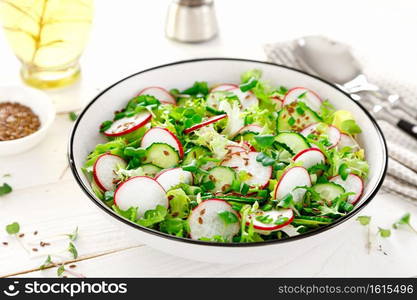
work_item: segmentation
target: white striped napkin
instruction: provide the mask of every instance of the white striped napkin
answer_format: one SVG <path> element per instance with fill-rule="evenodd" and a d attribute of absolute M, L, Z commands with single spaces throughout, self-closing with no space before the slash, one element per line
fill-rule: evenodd
<path fill-rule="evenodd" d="M 387 176 L 382 187 L 384 191 L 396 194 L 407 199 L 417 201 L 417 140 L 404 133 L 396 127 L 384 121 L 378 121 L 385 136 L 387 141 L 389 156 L 388 169 Z M 414 104 L 417 108 L 417 85 L 407 84 L 388 77 L 367 67 L 366 58 L 362 55 L 358 55 L 359 59 L 364 70 L 371 82 L 400 94 L 408 102 Z M 286 65 L 291 67 L 300 68 L 294 61 L 293 52 L 295 41 L 289 41 L 281 43 L 268 44 L 264 47 L 268 60 L 275 63 Z M 393 110 L 393 113 L 416 124 L 417 120 L 400 110 Z M 286 49 L 287 59 L 282 59 L 282 55 L 277 51 L 279 49 Z"/>

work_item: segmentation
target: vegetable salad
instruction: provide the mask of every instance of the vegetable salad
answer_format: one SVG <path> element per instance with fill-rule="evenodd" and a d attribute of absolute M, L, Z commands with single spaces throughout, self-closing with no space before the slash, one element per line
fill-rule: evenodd
<path fill-rule="evenodd" d="M 282 239 L 301 234 L 328 225 L 351 211 L 361 197 L 368 172 L 364 151 L 356 140 L 361 130 L 350 111 L 335 110 L 329 101 L 309 88 L 276 86 L 261 78 L 261 70 L 251 70 L 241 75 L 240 83 L 226 83 L 210 86 L 205 81 L 197 82 L 185 90 L 171 89 L 156 86 L 144 88 L 109 120 L 103 122 L 98 130 L 109 140 L 95 147 L 86 159 L 83 169 L 96 196 L 118 214 L 134 223 L 172 235 L 196 240 L 232 243 L 246 243 Z"/>

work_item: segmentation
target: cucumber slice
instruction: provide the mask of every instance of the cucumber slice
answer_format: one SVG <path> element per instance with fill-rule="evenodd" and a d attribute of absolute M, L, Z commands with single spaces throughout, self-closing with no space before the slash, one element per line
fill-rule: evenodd
<path fill-rule="evenodd" d="M 150 163 L 156 166 L 164 169 L 169 168 L 175 167 L 179 162 L 180 158 L 178 152 L 171 146 L 167 144 L 161 143 L 154 143 L 147 148 L 147 154 L 145 159 L 145 163 Z"/>
<path fill-rule="evenodd" d="M 209 173 L 204 177 L 203 182 L 208 182 L 210 181 L 214 183 L 214 188 L 210 190 L 213 192 L 220 192 L 225 193 L 229 191 L 230 191 L 232 183 L 236 178 L 236 174 L 234 170 L 232 168 L 223 166 L 217 166 L 219 167 L 215 167 L 208 171 Z"/>
<path fill-rule="evenodd" d="M 310 125 L 321 121 L 321 119 L 317 113 L 307 107 L 303 109 L 302 114 L 296 108 L 296 101 L 289 105 L 284 107 L 279 111 L 277 119 L 277 131 L 296 131 L 298 132 Z"/>
<path fill-rule="evenodd" d="M 345 190 L 341 185 L 331 182 L 327 183 L 324 183 L 316 184 L 312 187 L 314 191 L 315 191 L 320 194 L 320 196 L 323 200 L 328 201 L 332 201 L 339 196 L 344 193 L 345 193 Z"/>
<path fill-rule="evenodd" d="M 286 145 L 292 150 L 293 154 L 293 155 L 298 153 L 303 150 L 310 148 L 310 146 L 305 137 L 298 133 L 292 132 L 280 132 L 282 133 L 278 133 L 274 140 L 280 143 Z"/>
<path fill-rule="evenodd" d="M 188 165 L 190 164 L 197 159 L 201 157 L 206 157 L 211 156 L 211 152 L 206 148 L 201 146 L 194 146 L 186 153 L 182 165 Z"/>
<path fill-rule="evenodd" d="M 167 144 L 171 146 L 178 151 L 180 158 L 183 158 L 184 154 L 183 147 L 177 136 L 167 129 L 160 127 L 153 127 L 148 130 L 144 135 L 141 141 L 141 147 L 145 149 L 149 147 L 154 143 L 162 143 Z"/>
<path fill-rule="evenodd" d="M 153 177 L 161 171 L 162 169 L 159 167 L 149 163 L 150 164 L 145 164 L 140 167 L 143 169 L 145 175 L 147 176 L 151 176 Z"/>

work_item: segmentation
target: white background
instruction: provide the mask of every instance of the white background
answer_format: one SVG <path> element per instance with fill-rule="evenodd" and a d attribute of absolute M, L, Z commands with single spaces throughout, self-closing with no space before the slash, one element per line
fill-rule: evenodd
<path fill-rule="evenodd" d="M 78 225 L 80 229 L 80 237 L 76 244 L 80 255 L 73 270 L 89 277 L 98 276 L 417 276 L 417 235 L 405 230 L 393 232 L 393 236 L 384 241 L 375 237 L 375 226 L 388 227 L 407 210 L 413 213 L 414 223 L 417 223 L 417 207 L 401 198 L 380 194 L 363 213 L 372 216 L 374 220 L 371 235 L 373 246 L 369 254 L 365 247 L 367 230 L 353 221 L 347 233 L 314 249 L 310 253 L 292 260 L 284 257 L 280 260 L 252 265 L 216 265 L 194 262 L 160 253 L 126 237 L 102 216 L 78 188 L 67 169 L 66 153 L 67 137 L 72 124 L 62 112 L 44 142 L 28 153 L 0 159 L 0 175 L 10 173 L 12 178 L 3 178 L 14 187 L 13 193 L 0 199 L 0 276 L 56 276 L 56 269 L 38 271 L 47 253 L 56 253 L 66 249 L 67 241 L 61 234 L 70 232 Z M 283 41 L 305 35 L 322 34 L 348 43 L 368 57 L 373 72 L 386 74 L 397 81 L 412 82 L 417 78 L 417 44 L 416 40 L 417 18 L 417 1 L 370 0 L 366 1 L 296 0 L 287 1 L 271 0 L 216 0 L 220 34 L 215 40 L 200 44 L 181 44 L 164 38 L 164 22 L 169 1 L 161 0 L 148 1 L 129 0 L 119 1 L 97 0 L 93 32 L 88 46 L 82 59 L 83 77 L 81 82 L 67 90 L 50 93 L 59 110 L 79 109 L 100 90 L 124 76 L 152 66 L 183 59 L 218 56 L 248 58 L 266 60 L 262 47 L 266 43 Z M 0 83 L 19 82 L 19 64 L 3 38 L 0 34 Z M 19 221 L 26 236 L 19 242 L 5 234 L 2 228 L 12 221 Z M 36 245 L 41 241 L 52 241 L 52 246 L 43 248 Z M 65 262 L 71 260 L 64 250 L 61 254 Z M 34 247 L 40 248 L 38 252 L 30 251 Z M 2 246 L 3 241 L 9 242 L 9 246 Z M 40 231 L 38 235 L 31 234 L 36 230 Z"/>

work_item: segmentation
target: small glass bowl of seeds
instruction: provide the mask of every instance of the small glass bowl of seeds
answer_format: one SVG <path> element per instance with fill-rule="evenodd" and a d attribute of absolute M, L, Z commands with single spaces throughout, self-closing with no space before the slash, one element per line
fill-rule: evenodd
<path fill-rule="evenodd" d="M 0 155 L 11 155 L 20 153 L 30 149 L 39 143 L 45 136 L 55 117 L 55 110 L 51 100 L 46 94 L 38 90 L 22 86 L 4 85 L 0 87 Z"/>

